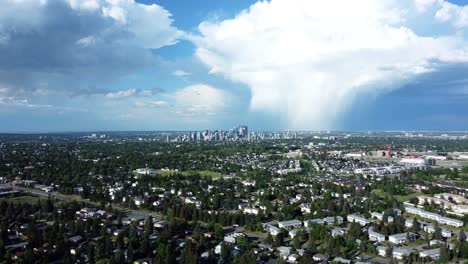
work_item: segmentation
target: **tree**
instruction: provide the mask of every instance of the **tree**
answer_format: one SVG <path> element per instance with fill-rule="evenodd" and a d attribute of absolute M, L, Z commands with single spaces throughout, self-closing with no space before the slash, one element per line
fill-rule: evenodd
<path fill-rule="evenodd" d="M 468 166 L 464 166 L 466 167 L 463 167 L 462 172 L 464 173 L 468 173 Z"/>
<path fill-rule="evenodd" d="M 390 257 L 390 259 L 393 255 L 393 247 L 389 246 L 386 248 L 386 249 L 385 253 L 386 257 Z"/>
<path fill-rule="evenodd" d="M 221 257 L 225 262 L 229 262 L 231 254 L 231 250 L 230 250 L 229 246 L 224 243 L 221 246 Z"/>
<path fill-rule="evenodd" d="M 314 236 L 311 231 L 309 234 L 309 237 L 307 241 L 307 247 L 310 251 L 315 252 L 316 245 L 316 241 Z"/>
<path fill-rule="evenodd" d="M 413 218 L 412 226 L 411 228 L 412 232 L 416 233 L 420 231 L 420 228 L 419 223 L 416 217 Z"/>
<path fill-rule="evenodd" d="M 216 239 L 222 239 L 224 236 L 224 231 L 221 225 L 217 224 L 215 224 L 214 229 L 214 234 Z"/>
<path fill-rule="evenodd" d="M 437 223 L 435 225 L 435 231 L 433 235 L 433 239 L 441 240 L 442 238 L 442 236 L 441 229 Z"/>
<path fill-rule="evenodd" d="M 95 250 L 93 245 L 92 247 L 91 243 L 88 247 L 88 255 L 89 263 L 94 263 L 95 261 Z"/>
<path fill-rule="evenodd" d="M 153 220 L 152 216 L 148 216 L 146 219 L 145 224 L 145 235 L 148 236 L 152 234 L 153 232 Z"/>
<path fill-rule="evenodd" d="M 269 232 L 266 237 L 264 242 L 266 243 L 264 244 L 271 244 L 269 245 L 273 244 L 273 238 L 271 234 Z"/>
<path fill-rule="evenodd" d="M 140 249 L 140 250 L 145 256 L 150 257 L 152 255 L 150 242 L 149 239 L 150 238 L 144 238 L 141 244 Z"/>
<path fill-rule="evenodd" d="M 279 246 L 283 245 L 285 236 L 284 232 L 280 232 L 280 233 L 276 235 L 274 242 L 274 246 L 278 247 Z"/>
<path fill-rule="evenodd" d="M 300 241 L 299 237 L 297 234 L 293 239 L 292 244 L 294 249 L 299 249 L 301 244 Z"/>
<path fill-rule="evenodd" d="M 462 229 L 459 234 L 458 239 L 456 245 L 456 253 L 458 258 L 462 258 L 464 254 L 464 245 L 466 242 L 466 236 L 464 231 Z"/>
<path fill-rule="evenodd" d="M 439 262 L 444 263 L 448 262 L 450 260 L 449 249 L 447 245 L 446 244 L 444 245 L 440 248 L 440 253 Z"/>
<path fill-rule="evenodd" d="M 247 253 L 243 254 L 242 255 L 239 260 L 238 263 L 241 264 L 257 264 L 255 256 L 252 251 L 248 251 Z"/>

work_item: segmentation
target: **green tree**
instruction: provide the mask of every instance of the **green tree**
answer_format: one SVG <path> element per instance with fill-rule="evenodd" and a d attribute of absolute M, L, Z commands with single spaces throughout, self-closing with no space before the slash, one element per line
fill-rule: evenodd
<path fill-rule="evenodd" d="M 411 228 L 412 232 L 416 233 L 420 231 L 420 228 L 419 223 L 416 217 L 414 217 L 412 222 L 412 226 Z"/>
<path fill-rule="evenodd" d="M 449 249 L 447 245 L 443 245 L 440 249 L 440 256 L 438 261 L 441 263 L 446 263 L 450 260 L 450 256 Z"/>
<path fill-rule="evenodd" d="M 309 236 L 307 242 L 307 247 L 309 251 L 314 252 L 315 252 L 316 246 L 316 241 L 315 237 L 312 233 L 311 231 L 309 234 Z"/>

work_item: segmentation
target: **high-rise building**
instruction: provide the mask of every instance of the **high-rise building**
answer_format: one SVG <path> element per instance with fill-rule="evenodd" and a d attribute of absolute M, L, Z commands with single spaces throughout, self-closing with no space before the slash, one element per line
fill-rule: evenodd
<path fill-rule="evenodd" d="M 236 127 L 236 129 L 238 138 L 246 138 L 248 134 L 248 127 L 246 126 L 240 126 Z"/>

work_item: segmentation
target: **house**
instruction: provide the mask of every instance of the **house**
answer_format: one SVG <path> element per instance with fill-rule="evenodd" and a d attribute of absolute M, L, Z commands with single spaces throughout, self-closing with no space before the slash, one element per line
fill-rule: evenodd
<path fill-rule="evenodd" d="M 462 227 L 464 226 L 464 222 L 460 220 L 450 218 L 446 217 L 440 217 L 439 222 L 441 224 L 443 224 L 456 227 Z"/>
<path fill-rule="evenodd" d="M 38 185 L 38 182 L 34 180 L 24 180 L 23 182 L 24 186 L 29 187 L 34 187 L 37 183 Z"/>
<path fill-rule="evenodd" d="M 141 175 L 152 175 L 157 173 L 157 170 L 156 169 L 148 168 L 139 168 L 135 170 L 134 169 L 134 173 Z"/>
<path fill-rule="evenodd" d="M 295 220 L 283 221 L 278 223 L 279 228 L 298 228 L 302 226 L 302 222 L 298 220 L 294 219 Z"/>
<path fill-rule="evenodd" d="M 263 227 L 266 232 L 269 232 L 272 236 L 276 236 L 280 233 L 280 229 L 270 224 L 264 224 Z"/>
<path fill-rule="evenodd" d="M 288 235 L 292 238 L 294 238 L 297 234 L 299 231 L 298 229 L 293 229 L 294 230 L 290 230 L 288 233 Z"/>
<path fill-rule="evenodd" d="M 383 214 L 381 213 L 376 212 L 372 212 L 371 215 L 371 217 L 379 220 L 383 220 Z"/>
<path fill-rule="evenodd" d="M 84 238 L 82 236 L 78 235 L 76 236 L 70 237 L 68 240 L 72 243 L 77 244 L 81 242 Z"/>
<path fill-rule="evenodd" d="M 150 258 L 142 258 L 144 259 L 139 259 L 134 261 L 133 264 L 152 264 L 153 262 L 154 261 Z"/>
<path fill-rule="evenodd" d="M 300 256 L 297 254 L 291 254 L 290 256 L 289 254 L 288 261 L 295 262 L 299 259 Z"/>
<path fill-rule="evenodd" d="M 144 201 L 143 197 L 135 197 L 134 199 L 134 203 L 136 206 L 140 206 L 143 205 L 145 201 Z"/>
<path fill-rule="evenodd" d="M 169 223 L 165 220 L 160 220 L 162 221 L 155 221 L 153 225 L 155 228 L 159 228 L 161 229 L 166 227 Z"/>
<path fill-rule="evenodd" d="M 397 247 L 393 249 L 393 254 L 392 252 L 393 257 L 399 260 L 403 260 L 404 257 L 408 257 L 410 255 L 411 251 L 409 248 L 404 247 Z"/>
<path fill-rule="evenodd" d="M 411 219 L 405 219 L 405 227 L 408 228 L 412 228 L 413 226 L 413 220 Z"/>
<path fill-rule="evenodd" d="M 247 207 L 243 209 L 243 211 L 245 214 L 249 214 L 258 215 L 260 213 L 260 209 L 258 208 L 253 208 Z"/>
<path fill-rule="evenodd" d="M 233 244 L 236 243 L 237 238 L 241 237 L 245 237 L 245 234 L 243 233 L 234 233 L 224 236 L 224 242 Z"/>
<path fill-rule="evenodd" d="M 222 243 L 221 243 L 217 245 L 214 250 L 215 254 L 219 254 L 217 255 L 221 254 L 222 248 Z"/>
<path fill-rule="evenodd" d="M 335 257 L 333 261 L 333 262 L 347 264 L 351 264 L 351 261 L 347 259 L 345 259 L 341 257 Z"/>
<path fill-rule="evenodd" d="M 304 213 L 309 213 L 310 215 L 311 211 L 311 207 L 310 204 L 304 204 L 304 203 L 300 205 L 301 212 Z"/>
<path fill-rule="evenodd" d="M 352 222 L 360 224 L 361 226 L 365 226 L 371 223 L 370 221 L 362 217 L 357 216 L 353 214 L 351 214 L 347 216 L 347 220 L 350 222 Z"/>
<path fill-rule="evenodd" d="M 403 244 L 405 243 L 414 241 L 416 238 L 416 234 L 412 233 L 413 232 L 409 232 L 407 233 L 403 233 L 391 235 L 389 236 L 389 240 L 391 243 L 399 245 L 399 244 Z M 408 240 L 409 237 L 409 242 Z"/>
<path fill-rule="evenodd" d="M 287 259 L 290 254 L 290 252 L 291 248 L 289 247 L 281 246 L 277 248 L 277 250 L 279 254 L 279 256 L 283 258 L 283 259 Z"/>
<path fill-rule="evenodd" d="M 383 246 L 379 246 L 378 245 L 377 250 L 378 255 L 385 257 L 386 256 L 387 248 L 388 247 Z"/>
<path fill-rule="evenodd" d="M 329 256 L 328 255 L 320 254 L 315 254 L 312 258 L 314 261 L 319 262 L 327 262 L 329 258 Z"/>
<path fill-rule="evenodd" d="M 368 233 L 369 239 L 370 241 L 375 242 L 375 241 L 382 242 L 386 240 L 386 236 L 382 234 L 376 232 L 371 229 L 369 229 Z"/>
<path fill-rule="evenodd" d="M 440 231 L 441 231 L 441 235 L 446 238 L 450 238 L 452 235 L 452 231 L 445 228 L 441 228 Z M 427 225 L 423 227 L 423 230 L 429 233 L 435 233 L 436 229 L 433 225 Z"/>
<path fill-rule="evenodd" d="M 334 216 L 336 217 L 327 217 L 323 219 L 326 225 L 331 225 L 335 224 L 335 223 L 339 225 L 343 223 L 343 217 L 339 216 Z"/>
<path fill-rule="evenodd" d="M 339 227 L 337 228 L 333 228 L 331 231 L 332 238 L 333 237 L 340 236 L 344 236 L 347 232 L 348 230 L 343 228 L 339 228 Z"/>
<path fill-rule="evenodd" d="M 308 228 L 312 225 L 316 225 L 315 224 L 319 225 L 323 225 L 325 223 L 323 219 L 317 218 L 318 219 L 314 219 L 303 221 L 303 223 L 304 227 Z"/>
<path fill-rule="evenodd" d="M 440 214 L 429 212 L 419 208 L 414 207 L 412 204 L 404 203 L 405 208 L 406 212 L 417 215 L 423 218 L 429 219 L 438 222 L 439 224 L 443 224 L 452 226 L 456 227 L 460 227 L 464 226 L 464 222 L 457 219 L 454 219 L 442 216 Z"/>
<path fill-rule="evenodd" d="M 449 249 L 453 250 L 455 248 L 454 244 L 443 242 L 445 241 L 438 240 L 432 239 L 434 240 L 430 240 L 429 245 L 432 247 L 438 245 L 447 245 Z"/>
<path fill-rule="evenodd" d="M 433 260 L 438 260 L 440 256 L 440 248 L 435 248 L 437 249 L 431 249 L 423 251 L 422 250 L 419 254 L 420 258 L 424 259 L 425 258 L 429 258 Z"/>

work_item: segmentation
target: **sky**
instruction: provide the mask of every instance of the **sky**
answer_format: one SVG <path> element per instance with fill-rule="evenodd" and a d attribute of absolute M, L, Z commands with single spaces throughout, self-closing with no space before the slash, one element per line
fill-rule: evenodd
<path fill-rule="evenodd" d="M 0 0 L 0 132 L 104 131 L 181 130 L 228 129 L 240 124 L 255 130 L 468 130 L 468 0 L 359 0 L 353 1 L 331 0 L 324 1 L 296 0 L 203 0 L 197 1 L 159 0 Z"/>

